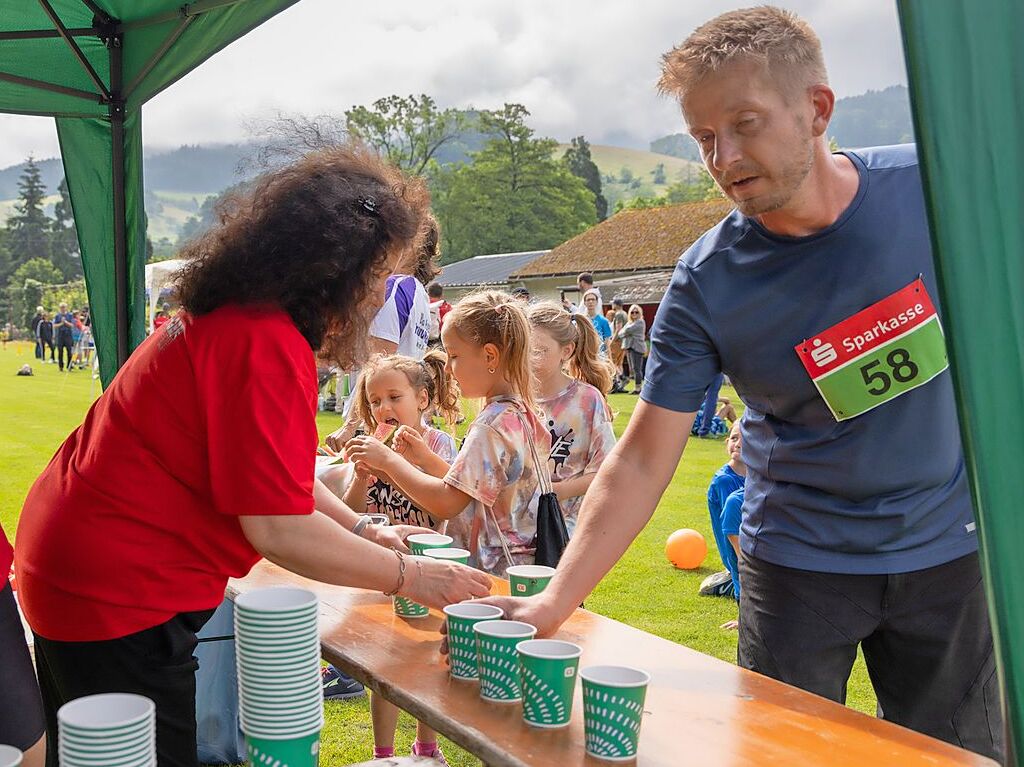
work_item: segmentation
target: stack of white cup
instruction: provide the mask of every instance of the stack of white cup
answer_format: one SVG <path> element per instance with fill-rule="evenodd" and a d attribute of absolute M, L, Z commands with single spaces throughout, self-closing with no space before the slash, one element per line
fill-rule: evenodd
<path fill-rule="evenodd" d="M 155 729 L 155 705 L 150 699 L 139 695 L 123 693 L 109 693 L 82 697 L 63 705 L 58 711 L 58 754 L 61 767 L 156 767 Z"/>

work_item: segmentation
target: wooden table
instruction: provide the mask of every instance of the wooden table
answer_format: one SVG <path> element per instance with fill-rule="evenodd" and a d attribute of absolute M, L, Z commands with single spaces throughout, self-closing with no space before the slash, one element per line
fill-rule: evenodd
<path fill-rule="evenodd" d="M 849 767 L 976 765 L 995 766 L 993 761 L 864 714 L 590 612 L 579 609 L 555 636 L 582 645 L 581 666 L 600 664 L 634 665 L 651 674 L 639 744 L 638 764 L 648 767 L 771 765 Z M 230 581 L 229 595 L 272 585 L 296 585 L 315 591 L 320 599 L 320 629 L 324 658 L 475 755 L 490 767 L 610 765 L 585 755 L 580 685 L 576 691 L 571 725 L 561 730 L 538 730 L 522 723 L 520 706 L 483 703 L 476 683 L 451 680 L 438 650 L 441 615 L 434 610 L 429 618 L 403 620 L 392 613 L 391 601 L 380 594 L 310 581 L 263 561 L 244 579 Z M 507 593 L 507 582 L 495 580 L 495 593 Z"/>

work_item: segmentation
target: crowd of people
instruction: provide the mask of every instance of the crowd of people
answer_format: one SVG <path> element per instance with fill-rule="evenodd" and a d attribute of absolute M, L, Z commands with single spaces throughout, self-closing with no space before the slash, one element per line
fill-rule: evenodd
<path fill-rule="evenodd" d="M 57 364 L 61 372 L 92 367 L 95 347 L 92 334 L 90 309 L 87 304 L 80 310 L 70 310 L 67 303 L 61 302 L 56 312 L 52 314 L 39 305 L 30 323 L 30 330 L 35 343 L 34 357 L 43 364 Z"/>
<path fill-rule="evenodd" d="M 719 590 L 739 600 L 738 659 L 741 666 L 841 702 L 858 647 L 862 648 L 884 718 L 999 759 L 1003 737 L 992 644 L 949 372 L 914 382 L 909 361 L 898 361 L 909 385 L 847 418 L 848 401 L 819 390 L 793 349 L 917 280 L 920 291 L 936 291 L 917 162 L 912 146 L 832 153 L 825 133 L 834 103 L 817 36 L 790 12 L 764 6 L 722 14 L 664 56 L 661 90 L 677 99 L 710 174 L 737 208 L 684 253 L 648 335 L 642 308 L 612 301 L 609 318 L 591 275 L 581 273 L 579 307 L 496 291 L 479 291 L 449 306 L 435 287 L 438 232 L 425 186 L 356 144 L 314 153 L 235 192 L 222 223 L 186 246 L 175 289 L 182 308 L 139 346 L 30 489 L 20 520 L 16 561 L 21 605 L 35 637 L 36 682 L 9 587 L 0 593 L 0 645 L 7 655 L 0 738 L 29 749 L 29 765 L 56 764 L 56 710 L 70 699 L 97 692 L 130 690 L 156 701 L 159 765 L 196 765 L 195 635 L 220 603 L 228 578 L 245 575 L 261 556 L 308 578 L 400 595 L 435 608 L 478 597 L 550 635 L 569 617 L 646 524 L 675 473 L 690 433 L 715 417 L 723 374 L 741 391 L 746 407 L 727 440 L 728 462 L 711 482 L 709 512 L 730 585 Z M 490 575 L 535 560 L 538 497 L 547 473 L 572 537 L 547 590 L 530 598 L 490 597 Z M 317 477 L 317 355 L 353 376 L 351 407 L 342 427 L 326 440 L 353 467 L 339 494 Z M 469 566 L 411 555 L 404 540 L 413 532 L 443 530 L 471 554 Z M 626 431 L 616 444 L 606 394 L 626 382 L 625 362 L 640 396 Z M 394 754 L 395 711 L 374 703 L 375 756 Z M 458 450 L 448 428 L 461 418 L 461 397 L 482 401 Z M 434 733 L 421 725 L 413 753 L 440 758 Z M 14 556 L 0 535 L 0 573 Z M 384 514 L 393 524 L 373 526 L 361 512 Z M 61 306 L 61 329 L 74 318 Z"/>

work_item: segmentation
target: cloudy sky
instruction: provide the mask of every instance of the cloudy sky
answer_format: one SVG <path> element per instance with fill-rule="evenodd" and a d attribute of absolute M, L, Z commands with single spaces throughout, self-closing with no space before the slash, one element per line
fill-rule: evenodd
<path fill-rule="evenodd" d="M 354 104 L 367 104 L 387 94 L 428 93 L 442 106 L 489 108 L 520 101 L 532 112 L 531 125 L 541 134 L 564 140 L 583 133 L 591 142 L 646 148 L 650 140 L 682 129 L 677 109 L 654 93 L 660 55 L 682 40 L 695 26 L 722 11 L 752 3 L 723 0 L 501 0 L 380 0 L 363 4 L 333 0 L 302 0 L 218 55 L 151 101 L 144 109 L 144 138 L 148 149 L 171 148 L 184 144 L 239 141 L 246 137 L 245 124 L 278 111 L 339 114 Z M 822 38 L 833 87 L 840 97 L 906 82 L 894 0 L 790 0 L 783 5 L 805 16 Z M 31 153 L 38 158 L 56 156 L 58 149 L 52 119 L 0 115 L 0 168 L 17 163 Z"/>

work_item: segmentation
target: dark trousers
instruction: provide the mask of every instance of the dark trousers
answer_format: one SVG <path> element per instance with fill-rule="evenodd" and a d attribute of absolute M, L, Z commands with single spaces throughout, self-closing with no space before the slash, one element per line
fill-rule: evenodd
<path fill-rule="evenodd" d="M 635 387 L 638 390 L 643 381 L 643 353 L 629 348 L 627 352 L 629 363 L 633 376 Z"/>
<path fill-rule="evenodd" d="M 72 358 L 73 340 L 71 333 L 58 333 L 56 337 L 56 346 L 59 369 L 63 372 L 65 365 L 65 352 L 68 367 L 70 368 Z"/>
<path fill-rule="evenodd" d="M 35 745 L 44 733 L 44 721 L 43 708 L 28 646 L 25 641 L 24 630 L 11 586 L 4 579 L 0 594 L 0 744 L 10 745 L 24 751 Z"/>
<path fill-rule="evenodd" d="M 198 767 L 195 706 L 197 662 L 193 655 L 197 643 L 196 634 L 213 614 L 213 610 L 180 614 L 165 623 L 118 639 L 92 642 L 58 642 L 35 636 L 36 663 L 46 716 L 47 736 L 47 767 L 58 767 L 57 730 L 57 711 L 64 703 L 86 695 L 114 692 L 136 693 L 153 699 L 156 707 L 156 739 L 158 767 Z"/>
<path fill-rule="evenodd" d="M 46 349 L 49 348 L 49 352 L 51 363 L 55 358 L 55 351 L 54 346 L 51 340 L 44 338 L 39 341 L 39 346 L 40 350 L 39 354 L 39 358 L 45 360 L 46 356 Z"/>
<path fill-rule="evenodd" d="M 715 378 L 707 389 L 703 405 L 702 419 L 698 427 L 698 436 L 706 436 L 710 431 L 713 417 L 716 413 L 718 396 L 724 380 L 724 375 L 719 373 Z"/>
<path fill-rule="evenodd" d="M 1003 719 L 988 615 L 977 553 L 941 565 L 920 571 L 889 575 L 846 575 L 806 571 L 778 566 L 744 555 L 740 563 L 741 596 L 738 659 L 741 666 L 844 704 L 847 682 L 860 644 L 884 719 L 998 760 L 1004 753 Z"/>

